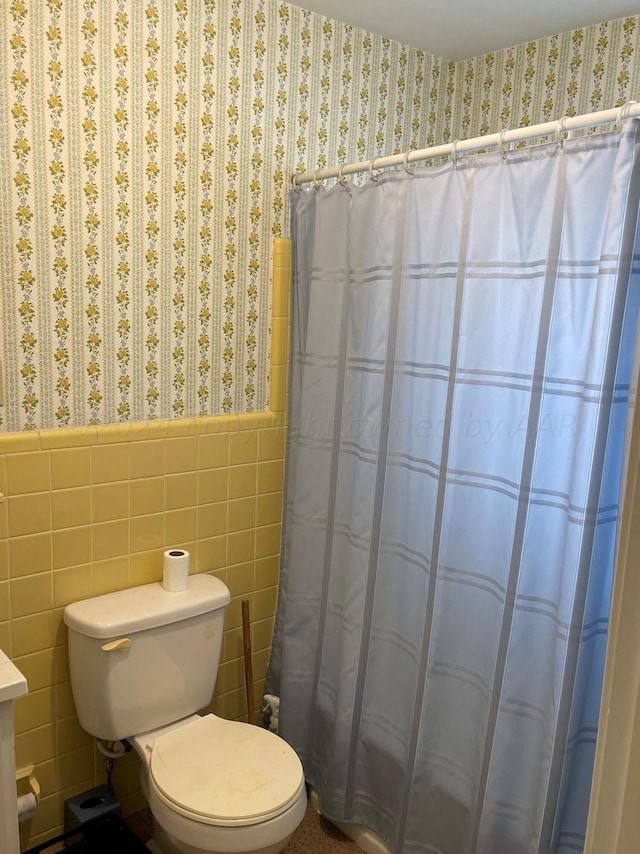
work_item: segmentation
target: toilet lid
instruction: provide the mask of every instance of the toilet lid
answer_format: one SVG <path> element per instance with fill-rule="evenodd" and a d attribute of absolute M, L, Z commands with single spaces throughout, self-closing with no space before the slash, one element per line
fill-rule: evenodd
<path fill-rule="evenodd" d="M 222 719 L 210 714 L 158 737 L 154 742 L 150 763 L 150 778 L 159 796 L 175 810 L 186 816 L 209 824 L 224 825 L 254 824 L 279 814 L 297 799 L 304 784 L 304 775 L 301 763 L 293 749 L 279 737 L 259 727 Z"/>

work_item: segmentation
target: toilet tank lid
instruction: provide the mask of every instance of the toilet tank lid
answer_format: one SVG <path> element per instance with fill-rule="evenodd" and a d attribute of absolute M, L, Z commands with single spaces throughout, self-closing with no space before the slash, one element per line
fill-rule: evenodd
<path fill-rule="evenodd" d="M 70 628 L 81 634 L 96 638 L 111 638 L 169 624 L 218 609 L 227 605 L 230 600 L 229 590 L 218 578 L 205 574 L 190 576 L 187 590 L 179 592 L 166 592 L 159 582 L 126 589 L 70 604 L 64 609 L 64 622 Z"/>

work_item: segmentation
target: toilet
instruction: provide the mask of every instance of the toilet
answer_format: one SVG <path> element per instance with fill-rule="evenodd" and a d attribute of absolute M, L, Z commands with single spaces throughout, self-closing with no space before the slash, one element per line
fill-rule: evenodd
<path fill-rule="evenodd" d="M 185 592 L 166 592 L 160 583 L 148 584 L 74 603 L 65 607 L 64 620 L 68 628 L 71 684 L 79 721 L 86 731 L 103 741 L 129 740 L 142 760 L 141 784 L 154 818 L 154 838 L 149 847 L 160 854 L 280 854 L 303 818 L 307 803 L 303 768 L 294 750 L 275 734 L 256 726 L 196 713 L 208 705 L 213 695 L 222 644 L 224 610 L 230 599 L 228 588 L 217 578 L 204 574 L 191 576 Z"/>

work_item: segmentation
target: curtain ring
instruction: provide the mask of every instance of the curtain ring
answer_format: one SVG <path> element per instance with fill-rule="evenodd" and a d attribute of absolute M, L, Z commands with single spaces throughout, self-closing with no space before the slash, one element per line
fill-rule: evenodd
<path fill-rule="evenodd" d="M 497 149 L 501 156 L 503 160 L 506 160 L 506 154 L 504 146 L 504 137 L 507 132 L 507 129 L 502 129 L 499 133 L 499 138 L 497 144 Z"/>
<path fill-rule="evenodd" d="M 343 176 L 343 172 L 345 165 L 346 164 L 341 164 L 338 169 L 337 181 L 344 186 L 348 183 L 347 179 Z"/>
<path fill-rule="evenodd" d="M 317 176 L 320 171 L 321 171 L 321 167 L 314 171 L 313 176 L 312 182 L 315 189 L 319 189 L 323 182 L 322 180 L 318 180 Z"/>
<path fill-rule="evenodd" d="M 455 139 L 451 146 L 451 152 L 450 156 L 453 163 L 455 164 L 458 158 L 457 147 L 459 143 L 459 139 Z"/>
<path fill-rule="evenodd" d="M 374 167 L 375 161 L 379 158 L 374 158 L 370 160 L 368 168 L 369 174 L 369 179 L 375 183 L 377 183 L 379 179 L 379 175 L 377 174 L 374 175 Z"/>
<path fill-rule="evenodd" d="M 302 188 L 300 186 L 297 182 L 297 175 L 296 173 L 292 173 L 290 179 L 290 183 L 291 181 L 292 188 L 296 193 L 300 193 L 302 192 Z"/>
<path fill-rule="evenodd" d="M 555 137 L 556 141 L 561 148 L 563 148 L 564 142 L 563 136 L 565 132 L 567 132 L 568 139 L 570 132 L 566 131 L 566 123 L 569 117 L 565 114 L 558 122 L 555 133 Z"/>
<path fill-rule="evenodd" d="M 411 152 L 411 149 L 404 153 L 403 160 L 403 167 L 406 172 L 410 175 L 414 175 L 413 169 L 408 162 L 408 158 Z"/>
<path fill-rule="evenodd" d="M 629 100 L 622 106 L 618 112 L 616 119 L 615 124 L 620 126 L 623 121 L 628 117 L 627 114 L 632 106 L 636 104 L 637 102 L 633 100 Z"/>

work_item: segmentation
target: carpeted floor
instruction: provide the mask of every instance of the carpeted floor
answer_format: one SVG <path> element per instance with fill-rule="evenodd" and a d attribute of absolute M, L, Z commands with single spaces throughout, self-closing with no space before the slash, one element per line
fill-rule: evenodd
<path fill-rule="evenodd" d="M 338 829 L 308 806 L 304 819 L 294 835 L 284 850 L 284 854 L 325 854 L 357 854 L 361 849 L 344 835 Z M 152 820 L 150 810 L 145 809 L 124 820 L 133 832 L 145 843 L 152 837 Z"/>
<path fill-rule="evenodd" d="M 304 819 L 294 835 L 284 850 L 284 854 L 317 854 L 317 852 L 327 852 L 327 854 L 341 854 L 341 852 L 355 854 L 361 850 L 359 847 L 327 820 L 317 813 L 309 804 Z"/>

